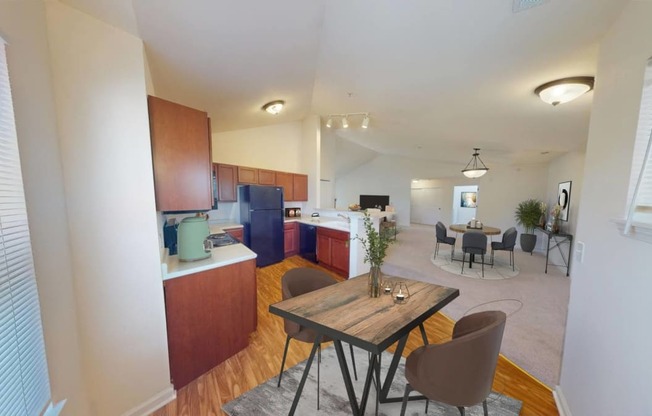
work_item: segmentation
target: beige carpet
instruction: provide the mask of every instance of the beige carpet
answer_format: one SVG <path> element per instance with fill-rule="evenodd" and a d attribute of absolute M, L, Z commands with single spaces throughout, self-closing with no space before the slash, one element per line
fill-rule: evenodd
<path fill-rule="evenodd" d="M 400 228 L 396 243 L 390 246 L 382 271 L 387 274 L 397 275 L 460 289 L 460 296 L 444 308 L 443 312 L 456 320 L 469 313 L 490 309 L 504 310 L 509 316 L 502 346 L 503 354 L 550 387 L 558 384 L 570 286 L 570 278 L 565 276 L 565 270 L 552 266 L 548 267 L 548 274 L 544 274 L 545 266 L 545 253 L 528 254 L 515 249 L 515 263 L 519 271 L 517 276 L 506 279 L 475 279 L 454 274 L 441 269 L 431 261 L 434 250 L 434 226 L 414 225 Z M 495 258 L 502 262 L 508 262 L 509 252 L 497 252 Z M 449 246 L 441 246 L 440 253 L 450 253 Z M 456 252 L 461 250 L 459 240 Z"/>

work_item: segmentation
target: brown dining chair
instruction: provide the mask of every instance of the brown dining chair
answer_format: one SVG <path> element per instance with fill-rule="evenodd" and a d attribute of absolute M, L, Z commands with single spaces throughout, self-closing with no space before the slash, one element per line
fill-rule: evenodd
<path fill-rule="evenodd" d="M 338 282 L 326 273 L 320 270 L 312 268 L 294 268 L 286 272 L 281 279 L 282 298 L 284 300 L 314 291 L 337 283 Z M 284 366 L 286 360 L 289 344 L 291 339 L 311 344 L 314 344 L 316 338 L 318 333 L 309 328 L 302 327 L 297 323 L 284 318 L 284 329 L 287 335 L 278 381 L 277 387 L 280 387 Z M 321 349 L 321 343 L 332 341 L 329 337 L 323 336 L 320 344 L 318 348 L 317 370 L 317 407 L 319 410 L 319 392 Z M 357 380 L 357 374 L 354 357 L 353 346 L 349 343 L 353 369 L 355 380 Z"/>
<path fill-rule="evenodd" d="M 451 245 L 451 259 L 453 259 L 455 250 L 456 238 L 454 237 L 447 236 L 446 226 L 441 222 L 437 222 L 435 227 L 436 235 L 436 242 L 434 258 L 435 256 L 435 259 L 438 253 L 440 243 L 445 244 Z"/>
<path fill-rule="evenodd" d="M 482 277 L 484 277 L 484 256 L 487 250 L 487 236 L 483 232 L 473 231 L 468 231 L 464 233 L 462 240 L 462 249 L 463 253 L 462 266 L 462 275 L 464 272 L 464 265 L 467 252 L 470 256 L 481 255 L 482 265 Z"/>
<path fill-rule="evenodd" d="M 515 271 L 515 267 L 514 248 L 516 243 L 517 235 L 517 231 L 513 226 L 505 231 L 502 237 L 502 241 L 498 242 L 491 242 L 491 264 L 493 268 L 494 262 L 494 252 L 499 250 L 508 251 L 510 252 L 510 265 L 512 265 L 513 271 Z"/>
<path fill-rule="evenodd" d="M 413 389 L 426 396 L 426 414 L 430 400 L 457 407 L 461 415 L 465 416 L 465 408 L 483 403 L 484 416 L 488 416 L 487 398 L 491 390 L 506 321 L 506 314 L 501 311 L 485 311 L 463 317 L 455 324 L 451 340 L 442 344 L 431 344 L 417 348 L 407 358 L 405 368 L 407 383 L 402 403 L 401 416 L 404 416 L 409 395 Z"/>

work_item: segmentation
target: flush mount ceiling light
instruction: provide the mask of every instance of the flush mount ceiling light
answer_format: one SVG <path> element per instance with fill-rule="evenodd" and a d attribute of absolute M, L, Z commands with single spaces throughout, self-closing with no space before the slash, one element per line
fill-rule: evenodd
<path fill-rule="evenodd" d="M 571 101 L 592 90 L 594 85 L 594 77 L 585 76 L 581 77 L 573 77 L 556 80 L 544 84 L 536 88 L 534 92 L 545 102 L 554 106 Z"/>
<path fill-rule="evenodd" d="M 360 113 L 335 114 L 328 115 L 327 121 L 325 125 L 329 128 L 333 127 L 333 119 L 340 119 L 341 127 L 345 129 L 349 127 L 349 117 L 354 116 L 352 117 L 362 116 L 361 128 L 368 129 L 370 121 L 369 113 L 360 112 Z"/>
<path fill-rule="evenodd" d="M 262 108 L 264 110 L 271 114 L 276 115 L 278 115 L 281 111 L 282 110 L 285 103 L 283 100 L 276 100 L 265 104 Z"/>
<path fill-rule="evenodd" d="M 484 175 L 489 170 L 482 161 L 479 156 L 479 148 L 474 148 L 474 152 L 472 158 L 466 166 L 462 171 L 465 176 L 469 178 L 478 178 Z"/>

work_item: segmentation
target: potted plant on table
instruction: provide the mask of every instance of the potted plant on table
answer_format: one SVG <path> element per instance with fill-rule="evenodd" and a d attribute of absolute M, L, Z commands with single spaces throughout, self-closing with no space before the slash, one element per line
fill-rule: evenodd
<path fill-rule="evenodd" d="M 538 224 L 543 213 L 541 209 L 542 205 L 542 202 L 536 199 L 528 199 L 518 204 L 515 213 L 516 223 L 524 227 L 525 231 L 520 237 L 520 241 L 521 249 L 526 252 L 532 253 L 536 245 L 537 236 L 534 233 L 534 229 Z"/>
<path fill-rule="evenodd" d="M 388 229 L 382 229 L 379 233 L 374 226 L 370 215 L 365 212 L 364 221 L 365 237 L 356 236 L 355 239 L 359 240 L 365 252 L 364 262 L 370 264 L 369 281 L 369 297 L 379 297 L 381 290 L 381 273 L 380 268 L 384 261 L 386 254 L 386 250 L 393 241 Z"/>

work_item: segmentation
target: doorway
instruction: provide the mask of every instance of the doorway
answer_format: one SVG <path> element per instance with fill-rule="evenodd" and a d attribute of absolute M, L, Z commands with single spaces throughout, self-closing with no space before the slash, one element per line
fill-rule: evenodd
<path fill-rule="evenodd" d="M 411 194 L 410 222 L 416 224 L 433 225 L 442 220 L 442 209 L 443 191 L 441 187 L 432 187 L 420 180 L 415 180 L 412 183 Z"/>
<path fill-rule="evenodd" d="M 467 224 L 471 219 L 476 218 L 478 199 L 478 185 L 473 185 L 471 186 L 455 186 L 453 192 L 453 223 L 460 224 Z"/>

